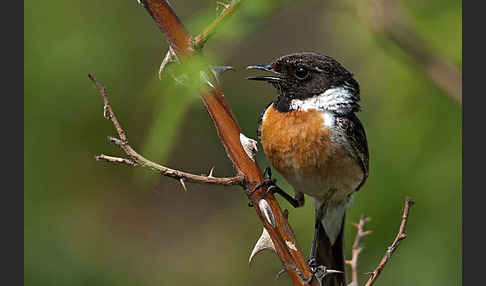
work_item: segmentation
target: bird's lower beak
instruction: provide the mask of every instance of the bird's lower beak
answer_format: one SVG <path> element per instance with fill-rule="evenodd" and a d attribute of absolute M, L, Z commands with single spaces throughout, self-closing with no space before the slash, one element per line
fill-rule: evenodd
<path fill-rule="evenodd" d="M 262 64 L 260 65 L 252 65 L 247 67 L 247 69 L 256 69 L 266 71 L 277 75 L 281 75 L 280 73 L 274 70 L 270 64 Z M 258 80 L 262 81 L 273 82 L 282 80 L 282 78 L 277 76 L 259 76 L 255 77 L 248 77 L 245 79 L 254 80 Z"/>

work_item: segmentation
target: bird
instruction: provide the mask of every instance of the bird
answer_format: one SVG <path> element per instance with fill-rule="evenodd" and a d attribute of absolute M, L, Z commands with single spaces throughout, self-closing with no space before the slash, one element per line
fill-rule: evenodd
<path fill-rule="evenodd" d="M 313 274 L 321 267 L 339 272 L 327 275 L 319 280 L 320 284 L 331 286 L 346 286 L 344 247 L 344 223 L 347 210 L 353 199 L 353 194 L 362 187 L 369 175 L 369 154 L 367 140 L 363 125 L 356 115 L 360 110 L 360 88 L 352 73 L 336 60 L 329 56 L 311 52 L 303 52 L 282 56 L 268 64 L 251 65 L 246 68 L 265 71 L 272 75 L 248 77 L 247 79 L 268 82 L 276 88 L 278 94 L 262 113 L 258 122 L 257 135 L 265 154 L 272 166 L 287 180 L 294 190 L 294 197 L 288 194 L 277 186 L 271 176 L 271 170 L 268 166 L 264 172 L 270 176 L 263 182 L 272 185 L 270 190 L 281 195 L 297 208 L 304 205 L 306 194 L 314 200 L 315 210 L 314 234 L 310 256 L 308 262 Z"/>

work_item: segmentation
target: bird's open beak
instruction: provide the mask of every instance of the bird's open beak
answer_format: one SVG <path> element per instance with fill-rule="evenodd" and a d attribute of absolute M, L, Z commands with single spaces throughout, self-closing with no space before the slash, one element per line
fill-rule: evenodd
<path fill-rule="evenodd" d="M 277 75 L 281 75 L 280 73 L 274 70 L 270 64 L 262 64 L 260 65 L 252 65 L 247 67 L 247 69 L 256 69 L 266 71 Z M 282 80 L 282 78 L 277 76 L 259 76 L 255 77 L 248 77 L 245 79 L 252 80 L 258 80 L 262 81 L 273 82 Z"/>

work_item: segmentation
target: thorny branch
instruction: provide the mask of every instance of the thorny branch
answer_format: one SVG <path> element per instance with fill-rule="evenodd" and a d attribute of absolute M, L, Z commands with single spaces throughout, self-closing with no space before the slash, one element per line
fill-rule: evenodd
<path fill-rule="evenodd" d="M 120 124 L 112 108 L 107 96 L 106 89 L 102 87 L 100 83 L 95 79 L 93 75 L 89 74 L 88 76 L 93 82 L 102 96 L 104 101 L 104 106 L 105 116 L 111 120 L 116 129 L 120 139 L 112 137 L 108 137 L 108 139 L 122 149 L 130 159 L 110 156 L 102 154 L 96 157 L 97 160 L 102 160 L 110 162 L 122 163 L 132 166 L 142 166 L 156 171 L 163 175 L 179 180 L 185 189 L 186 189 L 184 182 L 212 184 L 227 185 L 227 186 L 236 185 L 243 185 L 244 181 L 242 176 L 238 176 L 230 178 L 217 178 L 212 176 L 212 174 L 206 176 L 200 175 L 196 175 L 168 168 L 153 162 L 145 158 L 136 152 L 128 143 L 126 133 Z"/>
<path fill-rule="evenodd" d="M 148 160 L 136 152 L 128 143 L 126 133 L 122 128 L 113 111 L 107 96 L 106 91 L 90 73 L 89 77 L 103 96 L 105 116 L 111 120 L 120 138 L 108 137 L 110 141 L 120 147 L 129 158 L 116 157 L 102 154 L 95 159 L 132 166 L 142 166 L 156 171 L 163 175 L 179 180 L 182 185 L 186 190 L 185 182 L 226 185 L 240 185 L 251 191 L 257 185 L 263 182 L 263 174 L 245 145 L 244 140 L 253 141 L 242 134 L 237 122 L 229 106 L 226 102 L 216 79 L 211 72 L 206 72 L 208 84 L 199 86 L 202 99 L 215 125 L 219 136 L 229 157 L 233 163 L 238 175 L 231 178 L 217 178 L 213 176 L 213 168 L 207 176 L 192 174 L 168 168 Z M 264 226 L 264 235 L 272 240 L 267 244 L 279 257 L 294 285 L 318 285 L 317 279 L 312 279 L 309 284 L 304 281 L 311 277 L 310 269 L 300 247 L 298 245 L 291 227 L 288 223 L 287 218 L 288 213 L 281 210 L 272 193 L 267 191 L 266 186 L 254 192 L 247 193 L 251 203 Z M 166 0 L 138 0 L 148 11 L 168 40 L 170 47 L 160 71 L 167 63 L 175 59 L 185 62 L 201 49 L 214 32 L 239 6 L 240 1 L 234 0 L 227 4 L 222 4 L 224 9 L 216 19 L 200 34 L 194 37 L 189 34 Z M 407 197 L 399 233 L 376 269 L 372 274 L 366 285 L 370 285 L 374 283 L 400 242 L 406 237 L 404 232 L 409 209 L 413 202 Z M 362 249 L 360 243 L 363 237 L 371 232 L 362 230 L 367 219 L 361 216 L 355 241 L 353 245 L 351 264 L 353 275 L 352 286 L 358 286 L 357 267 L 358 256 Z M 265 248 L 258 248 L 258 242 L 256 247 L 257 252 Z M 204 68 L 209 71 L 208 67 Z"/>
<path fill-rule="evenodd" d="M 404 209 L 400 226 L 399 231 L 396 236 L 393 242 L 387 249 L 383 257 L 377 267 L 374 271 L 370 273 L 371 277 L 369 279 L 364 286 L 370 286 L 374 284 L 384 268 L 390 259 L 392 255 L 399 245 L 401 241 L 407 237 L 405 233 L 405 229 L 408 218 L 410 208 L 415 202 L 406 196 Z"/>
<path fill-rule="evenodd" d="M 445 91 L 447 95 L 456 100 L 461 104 L 462 102 L 462 78 L 461 71 L 451 64 L 446 62 L 438 57 L 435 53 L 428 48 L 412 29 L 410 24 L 405 19 L 402 5 L 401 1 L 370 0 L 368 1 L 357 1 L 358 12 L 361 17 L 370 27 L 376 36 L 384 38 L 398 47 L 415 61 L 429 78 L 439 87 Z"/>
<path fill-rule="evenodd" d="M 388 247 L 386 252 L 382 259 L 375 270 L 372 272 L 366 274 L 371 274 L 371 276 L 364 286 L 370 286 L 374 284 L 382 271 L 387 262 L 390 260 L 392 255 L 398 246 L 401 240 L 406 239 L 405 229 L 408 218 L 409 211 L 411 207 L 415 202 L 406 196 L 404 209 L 399 230 L 392 244 Z M 367 231 L 364 230 L 365 224 L 371 219 L 361 215 L 359 223 L 355 224 L 357 231 L 354 242 L 352 248 L 352 259 L 346 261 L 346 264 L 350 265 L 352 269 L 352 281 L 348 286 L 359 286 L 358 271 L 358 257 L 364 248 L 360 245 L 363 238 L 373 232 L 369 230 Z"/>
<path fill-rule="evenodd" d="M 363 215 L 361 215 L 359 223 L 355 224 L 357 231 L 354 242 L 352 248 L 352 259 L 345 262 L 350 265 L 352 269 L 352 282 L 347 286 L 358 286 L 359 281 L 358 276 L 358 257 L 363 249 L 361 245 L 361 241 L 365 236 L 369 235 L 372 231 L 364 231 L 364 227 L 366 223 L 371 219 L 367 218 Z"/>
<path fill-rule="evenodd" d="M 158 171 L 162 174 L 180 180 L 184 187 L 184 181 L 192 182 L 222 184 L 230 185 L 241 184 L 249 191 L 264 181 L 262 172 L 249 151 L 255 142 L 244 136 L 228 104 L 216 79 L 208 66 L 202 66 L 201 71 L 205 76 L 206 84 L 197 86 L 204 104 L 207 109 L 228 156 L 234 165 L 237 175 L 233 178 L 214 178 L 210 176 L 198 176 L 167 168 L 147 160 L 133 150 L 128 143 L 125 133 L 118 122 L 107 99 L 105 90 L 90 76 L 102 94 L 105 101 L 105 109 L 119 133 L 120 139 L 110 138 L 112 142 L 118 145 L 130 158 L 120 158 L 103 155 L 97 156 L 99 160 L 122 163 L 129 165 L 141 165 Z M 304 285 L 306 280 L 311 276 L 311 271 L 290 226 L 272 193 L 264 186 L 256 191 L 247 193 L 249 199 L 264 227 L 272 241 L 272 246 L 279 257 L 294 285 Z M 138 0 L 146 9 L 168 40 L 170 48 L 162 67 L 175 58 L 182 63 L 188 62 L 193 56 L 200 55 L 198 51 L 224 20 L 232 14 L 238 6 L 240 1 L 233 1 L 229 4 L 223 5 L 224 9 L 213 23 L 198 36 L 192 37 L 188 32 L 167 1 L 159 0 Z M 317 285 L 317 281 L 313 278 L 309 285 Z"/>

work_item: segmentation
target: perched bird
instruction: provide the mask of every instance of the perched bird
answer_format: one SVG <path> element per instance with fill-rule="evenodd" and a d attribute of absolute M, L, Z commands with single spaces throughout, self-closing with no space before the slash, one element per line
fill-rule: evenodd
<path fill-rule="evenodd" d="M 368 177 L 369 159 L 367 142 L 364 128 L 355 113 L 360 111 L 360 91 L 358 82 L 353 78 L 353 74 L 346 70 L 341 64 L 331 57 L 314 53 L 297 53 L 278 58 L 273 63 L 264 65 L 254 65 L 246 68 L 262 70 L 273 74 L 268 76 L 249 77 L 248 79 L 270 82 L 277 90 L 277 97 L 270 103 L 262 114 L 258 126 L 258 138 L 271 165 L 282 174 L 294 189 L 294 197 L 288 195 L 274 184 L 271 190 L 284 196 L 295 208 L 304 205 L 304 194 L 311 196 L 315 203 L 315 229 L 309 265 L 313 271 L 319 266 L 345 272 L 345 267 L 343 234 L 345 214 L 355 191 L 359 190 Z M 345 286 L 345 273 L 334 273 L 324 276 L 324 285 L 335 286 Z"/>

